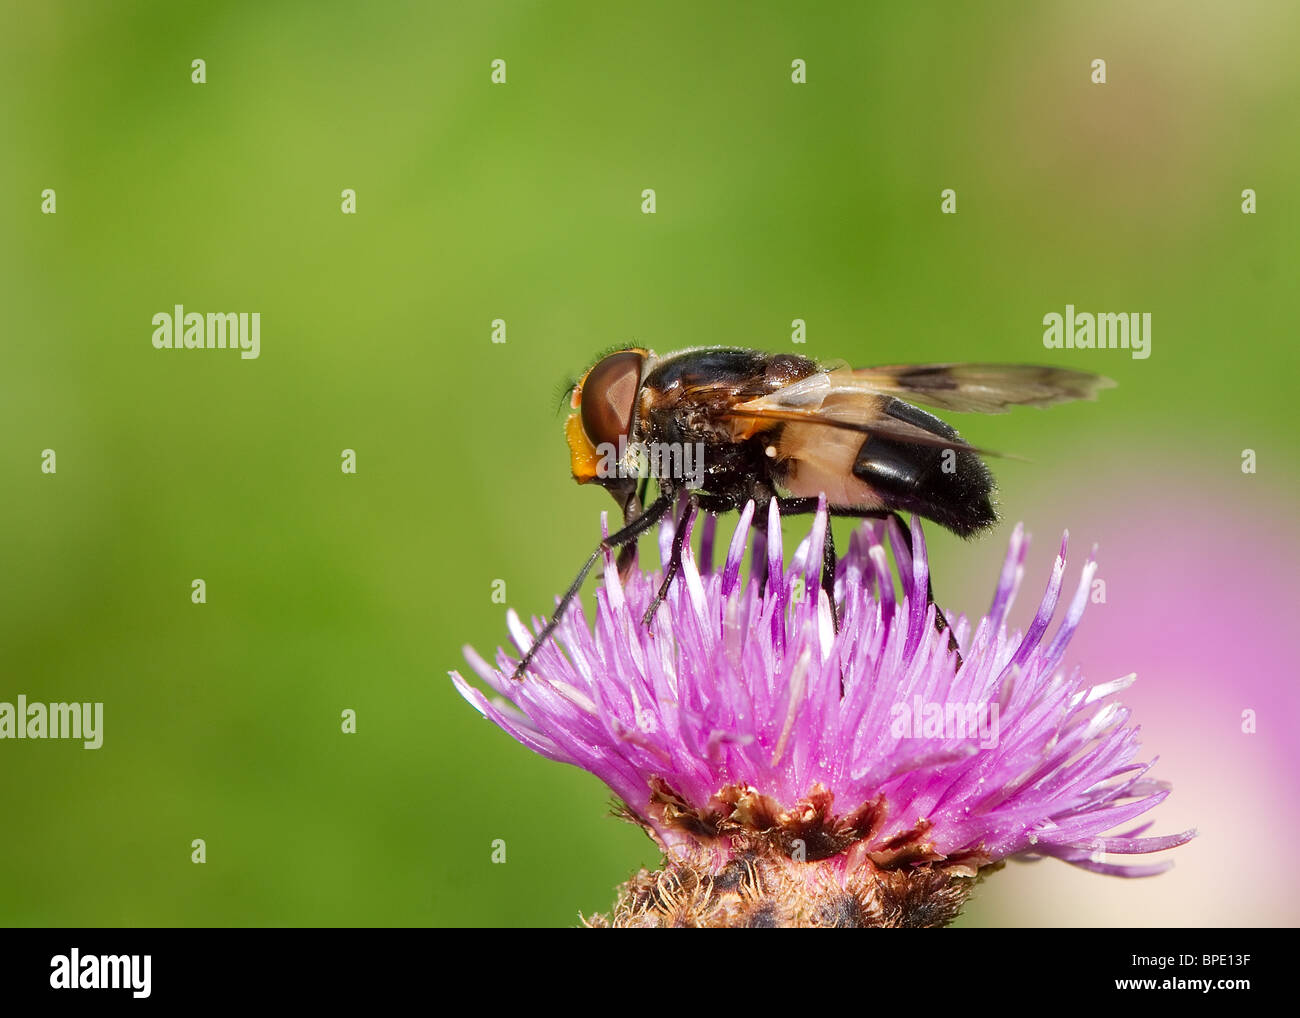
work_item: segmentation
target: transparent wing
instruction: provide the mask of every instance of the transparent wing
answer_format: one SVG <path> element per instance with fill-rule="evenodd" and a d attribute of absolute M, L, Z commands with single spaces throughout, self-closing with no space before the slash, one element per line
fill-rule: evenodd
<path fill-rule="evenodd" d="M 930 407 L 957 412 L 1005 413 L 1013 406 L 1045 407 L 1074 400 L 1095 400 L 1099 391 L 1116 385 L 1112 380 L 1095 374 L 1062 368 L 1014 364 L 954 363 L 950 364 L 883 366 L 863 369 L 835 368 L 803 381 L 820 380 L 812 387 L 825 386 L 825 395 L 858 392 L 889 395 Z"/>
<path fill-rule="evenodd" d="M 753 431 L 762 431 L 764 422 L 830 427 L 884 437 L 905 443 L 963 450 L 992 455 L 996 454 L 974 447 L 955 435 L 942 434 L 897 414 L 898 404 L 887 395 L 862 384 L 842 384 L 833 372 L 819 372 L 768 394 L 735 404 L 723 412 L 726 416 L 754 421 Z"/>

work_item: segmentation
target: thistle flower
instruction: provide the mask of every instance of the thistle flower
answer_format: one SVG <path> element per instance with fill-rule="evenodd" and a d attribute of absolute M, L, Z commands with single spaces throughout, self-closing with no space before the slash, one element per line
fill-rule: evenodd
<path fill-rule="evenodd" d="M 1153 763 L 1136 762 L 1138 730 L 1112 695 L 1129 686 L 1133 675 L 1091 687 L 1061 661 L 1086 605 L 1096 564 L 1090 557 L 1063 618 L 1048 640 L 1063 585 L 1066 545 L 1064 538 L 1044 597 L 1026 633 L 1008 632 L 1007 617 L 1023 576 L 1027 539 L 1016 527 L 989 612 L 972 631 L 964 616 L 954 620 L 961 667 L 927 600 L 928 559 L 919 523 L 911 522 L 912 552 L 897 525 L 867 522 L 857 529 L 835 575 L 838 632 L 819 575 L 828 520 L 824 505 L 786 567 L 777 504 L 770 502 L 766 538 L 755 529 L 749 580 L 742 583 L 740 569 L 755 510 L 751 501 L 740 517 L 721 572 L 712 569 L 713 517 L 707 517 L 698 564 L 687 541 L 681 572 L 649 631 L 640 622 L 661 578 L 634 570 L 624 583 L 607 553 L 593 632 L 576 602 L 521 683 L 510 678 L 517 660 L 499 649 L 494 667 L 466 647 L 470 667 L 500 696 L 490 700 L 454 671 L 451 678 L 467 701 L 530 750 L 594 773 L 613 790 L 624 816 L 642 826 L 664 852 L 660 871 L 642 871 L 622 887 L 613 914 L 588 920 L 593 925 L 760 925 L 934 926 L 953 920 L 975 881 L 1010 859 L 1050 856 L 1099 873 L 1130 877 L 1160 873 L 1167 865 L 1121 865 L 1102 856 L 1151 853 L 1181 845 L 1195 834 L 1139 837 L 1148 825 L 1109 835 L 1164 800 L 1170 789 L 1147 776 Z M 534 638 L 512 611 L 507 618 L 510 636 L 522 654 Z M 898 597 L 883 543 L 891 544 L 903 595 Z M 671 522 L 659 532 L 664 559 L 673 537 Z"/>

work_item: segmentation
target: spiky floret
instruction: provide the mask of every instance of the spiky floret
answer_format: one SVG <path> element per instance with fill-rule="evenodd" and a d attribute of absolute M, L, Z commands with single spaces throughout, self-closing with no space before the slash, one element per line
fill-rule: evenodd
<path fill-rule="evenodd" d="M 635 571 L 623 583 L 609 554 L 593 629 L 575 604 L 522 683 L 511 682 L 515 659 L 501 649 L 494 668 L 467 647 L 467 661 L 499 695 L 491 701 L 456 673 L 451 676 L 465 699 L 538 754 L 587 769 L 604 780 L 665 853 L 665 871 L 630 881 L 614 918 L 645 919 L 660 876 L 698 905 L 697 916 L 738 917 L 731 890 L 715 902 L 700 891 L 735 859 L 748 860 L 765 886 L 780 887 L 791 877 L 838 891 L 800 909 L 787 900 L 773 914 L 813 921 L 827 902 L 851 891 L 869 924 L 898 925 L 919 918 L 950 920 L 974 877 L 1007 858 L 1049 855 L 1097 872 L 1140 877 L 1168 867 L 1113 864 L 1103 856 L 1149 853 L 1181 845 L 1195 833 L 1140 838 L 1145 827 L 1110 835 L 1166 798 L 1169 788 L 1147 777 L 1151 764 L 1136 761 L 1137 735 L 1126 708 L 1112 699 L 1133 677 L 1091 686 L 1061 662 L 1085 608 L 1096 565 L 1090 557 L 1056 631 L 1048 638 L 1064 580 L 1066 544 L 1063 540 L 1043 600 L 1024 634 L 1008 630 L 1007 618 L 1023 576 L 1027 539 L 1016 527 L 990 610 L 972 631 L 964 617 L 953 622 L 963 657 L 959 668 L 926 598 L 928 571 L 924 538 L 914 520 L 911 554 L 899 531 L 869 522 L 855 532 L 835 577 L 839 631 L 818 578 L 828 518 L 823 508 L 787 566 L 783 559 L 779 513 L 773 501 L 746 583 L 740 573 L 755 506 L 745 507 L 720 572 L 712 569 L 712 517 L 706 525 L 698 564 L 688 542 L 681 575 L 649 632 L 639 621 L 661 578 Z M 532 635 L 512 612 L 507 623 L 517 648 L 530 647 Z M 903 597 L 897 598 L 884 540 L 891 543 Z M 665 555 L 673 537 L 670 523 L 659 534 Z"/>

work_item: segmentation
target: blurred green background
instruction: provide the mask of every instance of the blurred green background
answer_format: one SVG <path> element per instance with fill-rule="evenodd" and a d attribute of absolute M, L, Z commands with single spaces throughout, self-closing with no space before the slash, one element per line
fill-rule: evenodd
<path fill-rule="evenodd" d="M 6 3 L 0 23 L 0 268 L 4 365 L 0 375 L 0 700 L 104 701 L 105 743 L 93 753 L 67 742 L 0 742 L 0 923 L 42 925 L 565 925 L 612 902 L 614 886 L 656 855 L 642 833 L 607 816 L 607 792 L 594 778 L 530 755 L 464 705 L 447 679 L 467 642 L 488 654 L 506 635 L 493 579 L 522 614 L 547 611 L 592 545 L 609 498 L 570 481 L 555 388 L 609 345 L 748 345 L 864 364 L 947 359 L 1045 361 L 1101 371 L 1120 383 L 1098 403 L 954 422 L 977 444 L 1026 456 L 996 464 L 1006 512 L 1040 534 L 1025 600 L 1036 598 L 1056 532 L 1069 525 L 1085 543 L 1193 513 L 1275 523 L 1261 562 L 1294 555 L 1299 73 L 1296 4 L 1270 3 L 851 5 L 810 11 L 797 4 L 357 4 Z M 261 357 L 153 350 L 151 317 L 177 303 L 198 311 L 261 311 Z M 1042 349 L 1042 317 L 1070 302 L 1081 310 L 1152 313 L 1153 355 Z M 968 613 L 985 608 L 1007 529 L 972 547 L 932 532 L 939 598 Z M 1026 912 L 1014 866 L 996 878 L 1006 899 L 978 895 L 964 924 L 1085 921 L 1055 901 Z M 1195 922 L 1176 893 L 1097 921 Z M 1294 801 L 1294 775 L 1266 771 L 1265 801 Z M 1182 694 L 1173 680 L 1150 687 L 1152 715 Z M 1264 905 L 1228 911 L 1246 924 L 1278 920 Z M 1118 882 L 1085 873 L 1078 901 Z M 1243 481 L 1241 449 L 1256 449 L 1260 473 Z M 790 345 L 791 319 L 807 320 L 807 346 Z M 1098 494 L 1083 519 L 1066 491 Z M 942 189 L 957 190 L 958 215 L 940 215 Z M 342 189 L 356 189 L 357 215 L 340 214 Z M 1259 213 L 1242 215 L 1242 189 L 1256 189 Z M 357 450 L 358 474 L 340 472 L 342 449 Z M 640 213 L 642 189 L 657 190 L 657 214 Z M 40 214 L 43 189 L 57 190 L 57 214 Z M 1107 60 L 1107 84 L 1090 82 L 1092 59 Z M 190 862 L 192 839 L 206 839 L 207 864 Z M 495 58 L 507 60 L 507 84 L 489 82 Z M 57 475 L 40 472 L 44 448 L 57 451 Z M 207 604 L 190 603 L 195 577 L 207 581 Z M 807 84 L 791 83 L 793 59 L 807 61 Z M 340 733 L 345 708 L 357 711 L 357 734 Z M 206 60 L 207 83 L 191 83 L 192 59 Z M 506 344 L 489 341 L 496 318 L 509 323 Z M 1226 793 L 1191 819 L 1208 825 Z"/>

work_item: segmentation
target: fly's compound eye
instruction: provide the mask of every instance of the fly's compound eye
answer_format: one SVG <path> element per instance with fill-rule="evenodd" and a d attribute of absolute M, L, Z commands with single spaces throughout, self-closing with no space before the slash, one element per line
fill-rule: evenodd
<path fill-rule="evenodd" d="M 617 445 L 620 438 L 627 435 L 630 430 L 636 396 L 640 383 L 643 358 L 641 354 L 633 351 L 624 351 L 605 357 L 593 367 L 581 385 L 581 418 L 584 431 L 593 445 Z"/>

